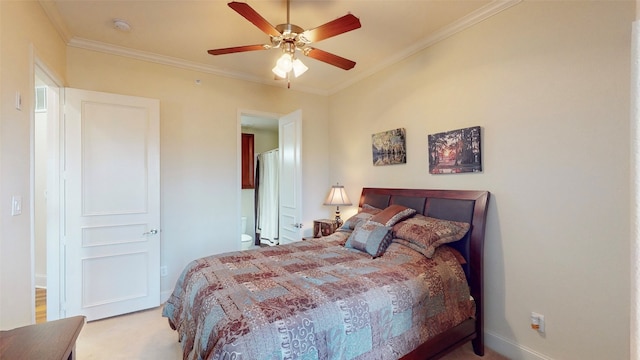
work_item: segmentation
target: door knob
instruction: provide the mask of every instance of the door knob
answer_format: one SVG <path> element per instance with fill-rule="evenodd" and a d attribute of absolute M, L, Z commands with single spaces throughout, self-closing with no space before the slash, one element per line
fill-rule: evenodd
<path fill-rule="evenodd" d="M 151 229 L 151 230 L 142 234 L 143 235 L 154 235 L 158 233 L 158 230 L 156 229 Z"/>

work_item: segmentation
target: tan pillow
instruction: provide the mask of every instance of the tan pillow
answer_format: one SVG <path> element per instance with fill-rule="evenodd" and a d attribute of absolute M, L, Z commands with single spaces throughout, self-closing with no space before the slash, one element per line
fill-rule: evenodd
<path fill-rule="evenodd" d="M 354 230 L 358 225 L 363 223 L 370 219 L 373 215 L 380 213 L 382 210 L 378 208 L 371 206 L 367 204 L 364 204 L 361 210 L 355 215 L 346 220 L 340 229 L 341 230 Z"/>
<path fill-rule="evenodd" d="M 417 210 L 400 205 L 391 205 L 386 208 L 369 219 L 369 221 L 375 222 L 381 225 L 386 226 L 392 226 L 401 221 L 415 214 Z"/>
<path fill-rule="evenodd" d="M 396 238 L 407 241 L 409 244 L 402 241 L 397 242 L 411 247 L 420 252 L 428 258 L 432 257 L 437 247 L 441 245 L 459 240 L 464 237 L 470 228 L 470 224 L 466 223 L 439 219 L 428 217 L 418 214 L 411 218 L 396 224 L 393 228 Z"/>

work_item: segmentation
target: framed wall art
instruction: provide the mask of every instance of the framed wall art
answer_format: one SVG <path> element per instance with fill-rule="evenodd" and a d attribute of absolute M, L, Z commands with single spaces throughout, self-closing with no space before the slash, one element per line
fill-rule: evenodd
<path fill-rule="evenodd" d="M 446 174 L 457 173 L 478 172 L 482 172 L 481 153 L 481 145 L 480 126 L 466 128 L 428 135 L 429 167 L 430 174 Z"/>
<path fill-rule="evenodd" d="M 400 128 L 378 133 L 372 135 L 372 146 L 373 166 L 380 166 L 406 163 L 406 132 L 404 128 Z"/>

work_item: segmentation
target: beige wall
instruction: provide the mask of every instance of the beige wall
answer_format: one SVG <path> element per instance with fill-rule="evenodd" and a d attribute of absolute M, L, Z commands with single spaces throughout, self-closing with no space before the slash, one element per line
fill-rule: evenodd
<path fill-rule="evenodd" d="M 305 229 L 310 235 L 313 219 L 327 214 L 322 204 L 324 194 L 316 190 L 328 188 L 328 98 L 201 73 L 75 48 L 69 48 L 67 67 L 69 87 L 160 99 L 161 145 L 162 250 L 161 261 L 168 269 L 169 276 L 162 279 L 162 290 L 165 296 L 171 291 L 183 267 L 190 261 L 206 255 L 239 249 L 241 202 L 240 191 L 238 145 L 239 138 L 238 109 L 283 114 L 302 108 L 303 124 L 303 171 L 304 217 Z M 195 83 L 196 78 L 202 81 L 199 85 Z"/>
<path fill-rule="evenodd" d="M 33 271 L 31 260 L 32 249 L 30 227 L 31 196 L 30 181 L 30 158 L 32 113 L 31 95 L 33 91 L 33 71 L 32 67 L 34 54 L 40 58 L 52 72 L 64 80 L 66 56 L 64 44 L 44 14 L 39 4 L 34 1 L 0 1 L 0 41 L 2 50 L 0 54 L 0 135 L 0 236 L 0 330 L 30 323 L 33 318 Z M 12 195 L 22 196 L 22 215 L 10 216 Z M 22 94 L 22 111 L 16 110 L 14 105 L 16 91 Z"/>
<path fill-rule="evenodd" d="M 489 344 L 514 359 L 629 359 L 629 245 L 630 150 L 629 131 L 630 24 L 634 17 L 633 2 L 525 1 L 331 97 L 331 126 L 343 129 L 331 138 L 331 176 L 341 178 L 353 199 L 358 197 L 361 186 L 478 189 L 491 191 L 485 254 L 486 333 Z M 479 174 L 428 175 L 427 134 L 462 128 L 480 124 L 483 132 L 483 172 Z M 370 134 L 400 127 L 407 128 L 407 165 L 372 167 Z M 546 315 L 547 332 L 542 336 L 529 328 L 529 314 L 533 311 Z"/>

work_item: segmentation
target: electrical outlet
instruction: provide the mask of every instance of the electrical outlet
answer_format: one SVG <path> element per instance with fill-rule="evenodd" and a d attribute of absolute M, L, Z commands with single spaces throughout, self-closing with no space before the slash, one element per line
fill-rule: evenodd
<path fill-rule="evenodd" d="M 545 319 L 544 315 L 533 312 L 531 312 L 531 328 L 541 333 L 545 333 Z"/>
<path fill-rule="evenodd" d="M 161 278 L 162 277 L 164 277 L 168 275 L 168 273 L 167 266 L 161 266 L 160 271 Z"/>

